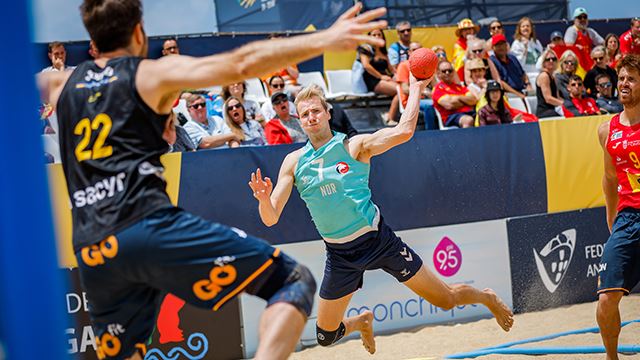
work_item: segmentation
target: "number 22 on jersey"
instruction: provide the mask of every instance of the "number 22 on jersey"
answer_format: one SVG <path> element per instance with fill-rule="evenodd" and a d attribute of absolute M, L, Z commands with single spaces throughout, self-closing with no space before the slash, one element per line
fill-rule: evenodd
<path fill-rule="evenodd" d="M 75 153 L 78 163 L 90 159 L 94 160 L 111 156 L 113 150 L 111 145 L 105 146 L 105 142 L 112 128 L 112 121 L 110 117 L 103 113 L 99 113 L 92 121 L 88 118 L 84 118 L 78 122 L 74 129 L 74 134 L 82 137 L 75 149 Z M 98 131 L 97 137 L 93 143 L 93 146 L 90 147 L 91 138 L 94 131 Z"/>

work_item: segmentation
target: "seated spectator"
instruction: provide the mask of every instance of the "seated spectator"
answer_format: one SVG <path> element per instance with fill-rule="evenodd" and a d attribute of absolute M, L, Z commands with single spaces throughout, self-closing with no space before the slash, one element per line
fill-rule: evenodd
<path fill-rule="evenodd" d="M 76 68 L 73 66 L 66 66 L 66 50 L 63 43 L 55 41 L 48 44 L 48 56 L 50 60 L 52 65 L 43 69 L 42 72 L 57 71 L 70 71 Z"/>
<path fill-rule="evenodd" d="M 582 58 L 587 60 L 588 64 L 580 64 L 586 69 L 591 68 L 592 64 L 588 61 L 591 50 L 596 46 L 604 44 L 604 39 L 599 35 L 597 31 L 589 27 L 588 26 L 588 15 L 586 9 L 581 7 L 579 7 L 574 10 L 573 17 L 574 24 L 565 31 L 564 42 L 568 45 L 575 45 L 582 54 Z"/>
<path fill-rule="evenodd" d="M 480 109 L 478 113 L 478 125 L 480 126 L 506 124 L 511 123 L 514 121 L 509 110 L 505 104 L 504 96 L 504 92 L 499 82 L 498 81 L 490 80 L 487 84 L 486 93 L 482 94 L 486 97 L 487 104 Z M 518 115 L 516 121 L 520 119 L 523 115 Z"/>
<path fill-rule="evenodd" d="M 482 59 L 477 58 L 467 62 L 465 66 L 465 71 L 470 71 L 470 79 L 467 86 L 471 93 L 475 95 L 477 99 L 483 98 L 487 85 L 486 73 L 487 68 L 482 60 Z"/>
<path fill-rule="evenodd" d="M 557 68 L 558 60 L 554 51 L 550 49 L 546 49 L 543 53 L 541 57 L 543 59 L 542 66 L 542 70 L 536 79 L 536 92 L 537 102 L 536 115 L 538 118 L 553 117 L 560 115 L 556 109 L 557 107 L 561 107 L 563 105 L 563 101 L 560 97 L 557 85 L 553 75 Z"/>
<path fill-rule="evenodd" d="M 187 119 L 181 114 L 176 115 L 173 111 L 168 116 L 163 135 L 163 139 L 169 144 L 169 148 L 168 152 L 180 152 L 195 151 L 196 148 L 189 137 L 186 131 L 180 124 L 179 117 L 183 117 L 182 118 L 186 124 Z"/>
<path fill-rule="evenodd" d="M 433 106 L 433 102 L 431 99 L 432 92 L 430 86 L 437 84 L 435 76 L 431 83 L 427 86 L 422 94 L 422 97 L 420 101 L 420 110 L 423 112 L 426 130 L 438 130 L 437 118 Z M 405 107 L 408 99 L 410 79 L 410 72 L 409 61 L 407 60 L 400 63 L 397 69 L 396 80 L 400 87 L 400 100 Z M 421 44 L 416 42 L 411 42 L 409 50 L 409 55 L 416 50 L 422 48 Z"/>
<path fill-rule="evenodd" d="M 225 124 L 223 119 L 219 117 L 207 117 L 205 99 L 200 95 L 191 94 L 188 98 L 186 103 L 191 120 L 187 121 L 184 127 L 194 145 L 199 149 L 217 148 L 227 146 L 237 146 L 238 139 Z"/>
<path fill-rule="evenodd" d="M 465 18 L 458 22 L 455 33 L 457 37 L 456 43 L 454 44 L 453 57 L 452 61 L 454 68 L 458 75 L 459 79 L 464 79 L 464 62 L 468 44 L 467 45 L 468 40 L 475 38 L 480 29 L 479 25 L 474 24 L 471 19 Z"/>
<path fill-rule="evenodd" d="M 570 79 L 568 89 L 569 89 L 570 99 L 565 99 L 564 103 L 564 107 L 568 110 L 575 116 L 581 116 L 596 115 L 600 114 L 600 110 L 594 99 L 591 98 L 584 95 L 585 91 L 582 79 L 578 75 L 573 75 Z"/>
<path fill-rule="evenodd" d="M 592 69 L 588 71 L 584 78 L 584 85 L 589 96 L 595 99 L 597 95 L 596 83 L 595 79 L 597 75 L 603 74 L 607 74 L 613 84 L 613 89 L 616 89 L 618 79 L 616 71 L 608 66 L 607 63 L 609 62 L 606 54 L 606 50 L 604 46 L 600 45 L 594 48 L 591 53 L 591 57 L 594 62 L 594 65 Z"/>
<path fill-rule="evenodd" d="M 464 79 L 465 84 L 472 84 L 471 74 L 468 68 L 467 70 L 467 64 L 471 61 L 475 59 L 479 59 L 483 62 L 485 70 L 487 70 L 484 74 L 486 80 L 490 80 L 492 79 L 499 80 L 500 76 L 496 67 L 494 63 L 489 60 L 489 56 L 485 48 L 484 44 L 484 40 L 478 39 L 473 39 L 468 42 L 468 47 L 465 61 L 464 72 L 465 72 Z"/>
<path fill-rule="evenodd" d="M 620 51 L 623 56 L 629 54 L 633 54 L 640 55 L 640 18 L 634 17 L 631 21 L 631 28 L 620 36 Z"/>
<path fill-rule="evenodd" d="M 298 116 L 290 113 L 288 97 L 284 92 L 276 92 L 271 97 L 271 102 L 276 113 L 275 117 L 266 123 L 264 130 L 267 142 L 271 145 L 282 144 L 289 144 L 293 143 L 304 142 L 309 139 L 302 129 Z"/>
<path fill-rule="evenodd" d="M 555 76 L 556 84 L 563 100 L 570 99 L 569 91 L 568 88 L 569 80 L 572 76 L 576 74 L 577 67 L 578 63 L 576 54 L 572 50 L 567 50 L 561 55 L 559 62 L 559 69 Z"/>
<path fill-rule="evenodd" d="M 500 76 L 502 88 L 509 92 L 521 98 L 525 98 L 527 91 L 531 90 L 527 75 L 522 68 L 518 60 L 513 54 L 509 53 L 508 44 L 505 36 L 501 34 L 492 36 L 492 42 L 494 51 L 494 55 L 490 58 L 495 65 Z"/>
<path fill-rule="evenodd" d="M 553 31 L 550 36 L 550 41 L 546 47 L 546 49 L 551 49 L 555 54 L 557 58 L 559 57 L 558 53 L 561 48 L 566 48 L 563 38 L 563 34 L 559 31 Z M 536 63 L 536 71 L 542 71 L 543 67 L 544 56 L 540 56 Z"/>
<path fill-rule="evenodd" d="M 607 74 L 600 74 L 596 76 L 596 87 L 598 94 L 596 101 L 597 106 L 602 110 L 604 110 L 610 114 L 614 114 L 622 112 L 623 107 L 617 98 L 613 96 L 613 91 L 614 87 L 611 80 Z"/>
<path fill-rule="evenodd" d="M 395 42 L 391 44 L 388 50 L 388 54 L 389 62 L 393 67 L 397 69 L 398 65 L 403 61 L 408 60 L 409 54 L 409 47 L 411 43 L 412 32 L 411 25 L 408 21 L 401 21 L 396 25 L 396 29 L 399 41 Z"/>
<path fill-rule="evenodd" d="M 435 45 L 431 48 L 434 53 L 435 53 L 439 60 L 440 61 L 444 61 L 442 60 L 448 61 L 447 55 L 445 50 L 443 46 L 441 45 Z"/>
<path fill-rule="evenodd" d="M 532 20 L 528 17 L 522 17 L 517 24 L 513 42 L 511 46 L 511 51 L 519 61 L 522 67 L 525 72 L 537 72 L 536 63 L 542 53 L 543 49 L 542 45 L 536 37 L 535 28 Z"/>
<path fill-rule="evenodd" d="M 614 33 L 609 33 L 605 38 L 605 42 L 607 53 L 609 60 L 608 66 L 613 69 L 616 69 L 617 62 L 621 59 L 622 55 L 620 49 L 620 43 L 618 37 Z"/>
<path fill-rule="evenodd" d="M 179 47 L 178 44 L 177 39 L 172 38 L 164 41 L 163 45 L 162 54 L 163 56 L 172 55 L 179 55 L 180 53 Z"/>
<path fill-rule="evenodd" d="M 442 61 L 438 65 L 437 75 L 440 81 L 433 90 L 433 99 L 435 108 L 441 115 L 444 126 L 455 126 L 463 128 L 472 127 L 474 123 L 476 114 L 475 107 L 478 99 L 469 91 L 467 87 L 461 85 L 455 81 L 455 73 L 452 64 L 446 61 Z"/>
<path fill-rule="evenodd" d="M 494 19 L 489 25 L 489 29 L 490 37 L 489 39 L 485 41 L 485 48 L 489 56 L 493 55 L 493 51 L 492 47 L 491 38 L 494 35 L 499 34 L 503 34 L 504 36 L 504 27 L 502 23 L 502 22 L 497 19 Z"/>
<path fill-rule="evenodd" d="M 368 91 L 393 97 L 388 114 L 387 112 L 382 114 L 384 124 L 390 126 L 398 124 L 395 120 L 398 110 L 398 103 L 396 85 L 392 78 L 396 70 L 391 65 L 387 56 L 387 50 L 385 46 L 379 47 L 365 44 L 358 47 L 357 60 L 361 62 L 364 69 L 363 75 L 362 75 Z M 375 29 L 368 33 L 369 35 L 387 41 L 381 29 Z"/>
<path fill-rule="evenodd" d="M 257 121 L 247 118 L 245 109 L 240 99 L 234 96 L 230 96 L 226 100 L 223 107 L 224 109 L 224 120 L 229 129 L 235 134 L 238 139 L 241 146 L 258 145 L 266 145 L 266 139 L 262 125 Z"/>
<path fill-rule="evenodd" d="M 285 82 L 283 78 L 279 75 L 275 75 L 268 78 L 267 83 L 267 88 L 270 96 L 275 93 L 280 92 L 285 92 Z M 266 121 L 275 117 L 276 112 L 274 110 L 272 105 L 270 101 L 265 101 L 261 107 L 261 112 L 263 116 Z M 293 102 L 289 101 L 289 107 L 291 115 L 298 116 Z"/>
<path fill-rule="evenodd" d="M 240 100 L 244 108 L 246 117 L 251 120 L 258 121 L 263 127 L 264 125 L 265 119 L 261 112 L 260 105 L 256 101 L 249 99 L 245 99 L 246 92 L 247 87 L 245 81 L 223 86 L 222 89 L 222 97 L 225 101 L 231 97 L 235 97 Z"/>
<path fill-rule="evenodd" d="M 548 46 L 565 46 L 563 35 L 561 32 L 556 30 L 551 33 L 550 38 L 550 42 Z"/>

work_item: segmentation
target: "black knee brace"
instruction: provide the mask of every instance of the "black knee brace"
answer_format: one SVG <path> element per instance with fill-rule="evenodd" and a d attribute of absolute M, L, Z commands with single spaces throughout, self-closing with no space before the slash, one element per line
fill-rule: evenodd
<path fill-rule="evenodd" d="M 322 329 L 316 324 L 317 339 L 318 344 L 322 346 L 328 346 L 333 344 L 341 339 L 344 335 L 346 331 L 346 328 L 343 322 L 341 322 L 339 327 L 334 331 L 330 332 Z"/>

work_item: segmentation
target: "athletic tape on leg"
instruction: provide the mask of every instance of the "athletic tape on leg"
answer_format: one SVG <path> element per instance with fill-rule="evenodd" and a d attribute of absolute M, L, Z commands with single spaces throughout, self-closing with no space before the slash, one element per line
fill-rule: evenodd
<path fill-rule="evenodd" d="M 346 331 L 346 328 L 343 322 L 341 322 L 339 327 L 334 331 L 330 332 L 322 329 L 316 324 L 317 339 L 318 344 L 322 346 L 328 346 L 333 344 L 341 339 L 344 335 Z"/>

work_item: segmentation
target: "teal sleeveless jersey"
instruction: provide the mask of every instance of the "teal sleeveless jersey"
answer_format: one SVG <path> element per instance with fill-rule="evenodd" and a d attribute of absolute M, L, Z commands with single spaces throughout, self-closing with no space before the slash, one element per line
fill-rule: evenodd
<path fill-rule="evenodd" d="M 344 145 L 345 134 L 334 132 L 333 138 L 323 146 L 316 151 L 309 141 L 302 150 L 295 172 L 295 185 L 310 212 L 316 227 L 326 242 L 334 243 L 344 243 L 350 241 L 367 232 L 377 230 L 379 218 L 378 210 L 371 200 L 371 192 L 369 186 L 369 164 L 357 161 L 351 157 Z"/>

